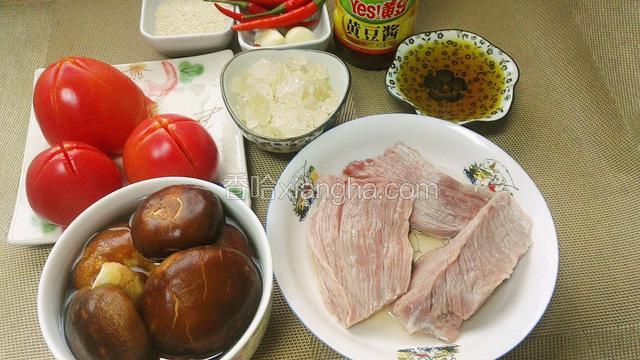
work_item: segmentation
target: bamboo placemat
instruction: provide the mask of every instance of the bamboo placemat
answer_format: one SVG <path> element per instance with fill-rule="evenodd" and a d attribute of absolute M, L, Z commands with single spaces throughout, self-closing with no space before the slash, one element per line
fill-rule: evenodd
<path fill-rule="evenodd" d="M 499 145 L 520 163 L 539 186 L 555 218 L 560 244 L 560 267 L 556 291 L 547 312 L 532 333 L 508 355 L 509 359 L 640 358 L 640 117 L 640 3 L 633 0 L 610 2 L 591 0 L 563 1 L 471 1 L 421 0 L 416 31 L 455 28 L 477 32 L 507 52 L 518 62 L 521 74 L 511 112 L 503 121 L 469 126 Z M 126 63 L 163 58 L 138 35 L 140 1 L 41 0 L 13 1 L 0 1 L 0 162 L 0 223 L 5 239 L 17 189 L 30 105 L 33 70 L 66 55 L 76 54 L 95 57 L 110 63 Z M 0 242 L 0 359 L 51 359 L 39 331 L 36 312 L 36 291 L 40 273 L 50 247 L 22 248 Z M 329 359 L 341 357 L 317 339 L 296 319 L 276 286 L 272 318 L 256 359 Z M 373 114 L 412 111 L 389 96 L 384 88 L 384 73 L 350 68 L 353 78 L 351 96 L 340 121 Z M 247 144 L 250 175 L 278 177 L 291 156 L 272 155 Z M 254 198 L 254 210 L 264 222 L 268 201 Z"/>

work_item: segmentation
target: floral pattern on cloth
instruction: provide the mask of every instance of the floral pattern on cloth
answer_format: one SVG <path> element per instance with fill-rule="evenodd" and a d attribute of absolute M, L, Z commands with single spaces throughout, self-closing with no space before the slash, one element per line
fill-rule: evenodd
<path fill-rule="evenodd" d="M 447 345 L 445 346 L 439 346 L 419 347 L 397 350 L 397 360 L 404 360 L 455 360 L 460 345 Z"/>
<path fill-rule="evenodd" d="M 128 68 L 122 72 L 124 73 L 134 80 L 143 79 L 144 77 L 144 72 L 146 72 L 150 71 L 145 63 L 134 63 L 136 64 L 131 64 L 126 67 Z"/>
<path fill-rule="evenodd" d="M 53 232 L 60 228 L 61 229 L 58 225 L 50 223 L 44 220 L 35 214 L 33 214 L 31 219 L 33 225 L 40 229 L 40 231 L 44 234 L 48 234 Z"/>
<path fill-rule="evenodd" d="M 197 63 L 193 64 L 188 61 L 183 61 L 178 64 L 179 70 L 179 76 L 180 82 L 184 84 L 188 84 L 193 81 L 193 78 L 203 73 L 204 69 L 203 65 Z"/>
<path fill-rule="evenodd" d="M 300 221 L 304 221 L 313 203 L 315 202 L 317 195 L 316 182 L 317 184 L 318 174 L 314 166 L 309 165 L 305 162 L 303 166 L 294 176 L 288 185 L 287 192 L 288 197 L 293 206 L 293 211 Z"/>
<path fill-rule="evenodd" d="M 491 159 L 487 159 L 481 162 L 475 162 L 464 168 L 463 172 L 466 178 L 474 185 L 481 185 L 486 187 L 493 192 L 519 190 L 514 184 L 513 180 L 507 168 L 497 160 Z"/>

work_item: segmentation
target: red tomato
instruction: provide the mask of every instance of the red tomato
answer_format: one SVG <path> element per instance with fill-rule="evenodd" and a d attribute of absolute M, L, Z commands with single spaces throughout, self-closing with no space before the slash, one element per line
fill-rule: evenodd
<path fill-rule="evenodd" d="M 151 178 L 170 176 L 181 176 L 197 178 L 205 180 L 213 180 L 217 174 L 219 159 L 218 150 L 212 137 L 201 124 L 194 120 L 184 116 L 173 114 L 163 114 L 152 117 L 141 122 L 134 130 L 125 145 L 123 156 L 124 169 L 127 179 L 131 183 Z"/>
<path fill-rule="evenodd" d="M 114 67 L 94 59 L 82 57 L 66 57 L 46 68 L 35 85 L 33 103 L 35 114 L 46 140 L 52 145 L 67 140 L 81 141 L 94 146 L 111 155 L 120 154 L 126 140 L 131 132 L 139 122 L 149 116 L 153 108 L 153 102 L 147 98 L 134 82 Z"/>
<path fill-rule="evenodd" d="M 118 168 L 112 159 L 98 149 L 84 143 L 72 141 L 66 141 L 38 154 L 31 163 L 28 169 L 26 179 L 26 189 L 28 201 L 36 214 L 50 222 L 66 226 L 89 206 L 104 196 L 123 186 L 123 178 Z"/>

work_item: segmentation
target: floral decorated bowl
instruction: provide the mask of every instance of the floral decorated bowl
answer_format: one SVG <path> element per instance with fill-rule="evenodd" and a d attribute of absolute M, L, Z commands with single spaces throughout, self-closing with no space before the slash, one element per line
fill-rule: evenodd
<path fill-rule="evenodd" d="M 389 92 L 395 97 L 411 105 L 418 114 L 430 116 L 461 124 L 477 121 L 494 121 L 506 116 L 513 101 L 514 90 L 519 74 L 515 61 L 504 52 L 479 35 L 461 30 L 440 30 L 416 34 L 408 38 L 399 45 L 394 60 L 386 75 L 386 85 Z"/>
<path fill-rule="evenodd" d="M 254 143 L 260 148 L 271 152 L 282 153 L 289 153 L 296 152 L 323 133 L 327 129 L 334 125 L 337 116 L 346 101 L 350 86 L 350 73 L 345 63 L 336 56 L 326 52 L 308 49 L 259 49 L 240 53 L 234 56 L 223 68 L 220 81 L 221 91 L 226 108 L 246 139 Z M 327 69 L 331 87 L 338 97 L 338 103 L 336 107 L 329 115 L 324 122 L 309 132 L 294 137 L 282 138 L 269 137 L 258 133 L 248 128 L 244 121 L 239 118 L 238 110 L 233 107 L 231 84 L 233 79 L 245 73 L 253 64 L 262 59 L 267 59 L 271 61 L 283 61 L 292 56 L 301 56 L 314 63 L 321 65 Z"/>

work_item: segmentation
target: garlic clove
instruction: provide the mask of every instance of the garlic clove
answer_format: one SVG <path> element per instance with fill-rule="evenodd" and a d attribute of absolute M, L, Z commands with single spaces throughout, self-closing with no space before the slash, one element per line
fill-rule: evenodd
<path fill-rule="evenodd" d="M 285 44 L 285 39 L 280 32 L 274 29 L 266 29 L 262 30 L 257 30 L 255 34 L 255 44 L 263 47 L 268 46 L 272 46 Z"/>
<path fill-rule="evenodd" d="M 297 43 L 315 40 L 315 36 L 312 31 L 305 27 L 293 27 L 286 33 L 285 38 L 286 43 L 290 44 L 293 43 Z"/>
<path fill-rule="evenodd" d="M 142 295 L 143 290 L 146 279 L 145 275 L 141 273 L 135 272 L 128 267 L 119 263 L 111 262 L 105 262 L 102 266 L 92 286 L 92 289 L 104 284 L 112 284 L 121 287 L 130 297 L 133 302 L 137 305 Z"/>

